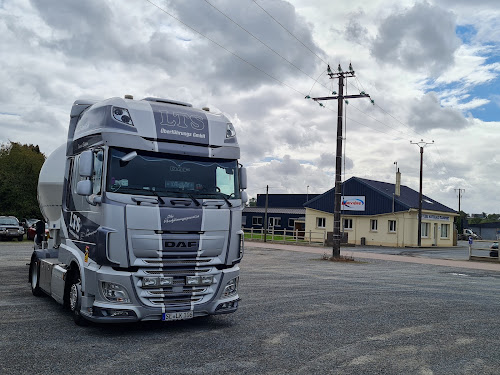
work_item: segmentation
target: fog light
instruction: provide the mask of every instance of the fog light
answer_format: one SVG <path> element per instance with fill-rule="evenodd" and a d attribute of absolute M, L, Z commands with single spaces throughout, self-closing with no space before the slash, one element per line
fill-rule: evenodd
<path fill-rule="evenodd" d="M 134 126 L 133 122 L 127 109 L 118 107 L 112 107 L 112 114 L 114 119 L 120 122 L 124 123 L 128 125 Z"/>
<path fill-rule="evenodd" d="M 201 276 L 201 284 L 205 285 L 209 285 L 213 284 L 214 279 L 212 275 L 208 275 L 210 276 Z"/>
<path fill-rule="evenodd" d="M 101 284 L 101 290 L 104 298 L 110 302 L 129 303 L 130 299 L 128 294 L 126 290 L 122 285 L 110 282 L 106 282 L 102 281 Z"/>
<path fill-rule="evenodd" d="M 160 286 L 169 286 L 173 285 L 173 277 L 160 277 L 159 282 Z"/>
<path fill-rule="evenodd" d="M 145 287 L 151 287 L 158 286 L 160 282 L 158 277 L 143 277 L 142 282 L 142 286 Z"/>
<path fill-rule="evenodd" d="M 222 297 L 223 296 L 224 298 L 229 297 L 234 295 L 238 293 L 237 292 L 238 287 L 239 277 L 236 277 L 228 282 L 224 289 Z"/>
<path fill-rule="evenodd" d="M 227 123 L 226 126 L 226 139 L 230 138 L 234 138 L 236 136 L 236 132 L 232 123 Z"/>
<path fill-rule="evenodd" d="M 201 282 L 201 280 L 200 276 L 186 276 L 186 285 L 199 285 Z"/>

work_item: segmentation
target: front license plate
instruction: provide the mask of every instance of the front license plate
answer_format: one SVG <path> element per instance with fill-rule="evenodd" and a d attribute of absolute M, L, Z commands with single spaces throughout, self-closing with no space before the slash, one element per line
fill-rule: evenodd
<path fill-rule="evenodd" d="M 162 318 L 163 321 L 167 321 L 184 320 L 193 318 L 193 311 L 187 311 L 185 312 L 179 312 L 163 313 Z"/>

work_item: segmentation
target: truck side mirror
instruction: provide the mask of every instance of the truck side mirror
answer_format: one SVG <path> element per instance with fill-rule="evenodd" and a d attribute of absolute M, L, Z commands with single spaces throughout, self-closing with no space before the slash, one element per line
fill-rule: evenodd
<path fill-rule="evenodd" d="M 242 191 L 241 194 L 241 199 L 243 204 L 246 204 L 248 201 L 248 195 L 246 191 Z"/>
<path fill-rule="evenodd" d="M 77 183 L 77 194 L 83 196 L 90 196 L 92 193 L 93 188 L 91 180 L 82 180 Z"/>
<path fill-rule="evenodd" d="M 240 171 L 240 188 L 243 190 L 247 189 L 247 172 L 245 167 L 241 167 L 239 171 Z"/>
<path fill-rule="evenodd" d="M 92 150 L 86 150 L 80 155 L 79 162 L 79 175 L 82 177 L 92 177 L 93 169 L 93 160 L 94 158 Z"/>

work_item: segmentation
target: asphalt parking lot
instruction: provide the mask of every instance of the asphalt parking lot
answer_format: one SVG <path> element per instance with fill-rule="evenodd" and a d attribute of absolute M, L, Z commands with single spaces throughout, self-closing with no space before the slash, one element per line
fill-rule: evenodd
<path fill-rule="evenodd" d="M 364 260 L 358 263 L 335 263 L 321 260 L 317 254 L 253 247 L 248 243 L 242 267 L 240 288 L 241 308 L 234 314 L 180 322 L 76 326 L 70 315 L 51 299 L 32 297 L 27 280 L 28 262 L 31 251 L 29 243 L 0 242 L 0 334 L 0 374 L 58 374 L 62 373 L 115 374 L 141 373 L 148 374 L 485 374 L 500 374 L 500 323 L 500 272 L 378 260 Z"/>

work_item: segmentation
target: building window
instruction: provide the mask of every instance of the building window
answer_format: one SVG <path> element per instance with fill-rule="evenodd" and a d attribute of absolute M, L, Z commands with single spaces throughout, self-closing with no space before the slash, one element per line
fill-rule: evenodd
<path fill-rule="evenodd" d="M 343 226 L 344 230 L 349 230 L 353 229 L 353 220 L 351 219 L 343 219 Z"/>
<path fill-rule="evenodd" d="M 393 232 L 392 233 L 396 232 L 396 220 L 389 220 L 389 232 Z"/>
<path fill-rule="evenodd" d="M 441 238 L 449 238 L 449 224 L 441 224 Z"/>
<path fill-rule="evenodd" d="M 371 231 L 377 231 L 378 223 L 377 219 L 371 219 L 370 221 L 370 225 Z"/>
<path fill-rule="evenodd" d="M 317 228 L 325 228 L 326 226 L 326 218 L 320 217 L 318 217 L 317 220 Z"/>
<path fill-rule="evenodd" d="M 245 226 L 246 224 L 246 216 L 242 216 L 242 226 Z"/>
<path fill-rule="evenodd" d="M 262 226 L 262 217 L 260 217 L 254 216 L 252 219 L 252 225 L 258 225 Z"/>
<path fill-rule="evenodd" d="M 270 217 L 269 220 L 269 227 L 280 227 L 281 225 L 281 218 L 277 217 Z"/>
<path fill-rule="evenodd" d="M 421 223 L 421 237 L 424 238 L 424 237 L 428 238 L 429 236 L 430 223 Z"/>
<path fill-rule="evenodd" d="M 288 227 L 294 228 L 295 223 L 296 219 L 295 218 L 291 219 L 293 218 L 289 219 L 288 220 Z"/>

